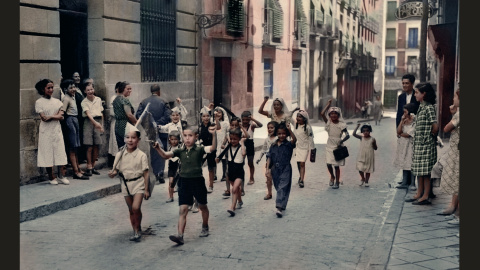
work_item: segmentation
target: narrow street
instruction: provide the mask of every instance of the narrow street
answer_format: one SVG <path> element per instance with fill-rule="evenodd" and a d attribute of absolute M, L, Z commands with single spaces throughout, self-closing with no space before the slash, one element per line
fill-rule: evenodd
<path fill-rule="evenodd" d="M 210 224 L 210 237 L 198 238 L 201 227 L 201 213 L 189 213 L 185 236 L 185 245 L 179 246 L 169 240 L 168 236 L 176 232 L 178 213 L 177 196 L 174 203 L 166 204 L 166 185 L 157 185 L 151 199 L 142 204 L 143 216 L 142 227 L 147 233 L 139 243 L 130 242 L 131 228 L 128 218 L 128 210 L 121 195 L 117 194 L 67 210 L 20 224 L 21 269 L 186 269 L 190 267 L 198 269 L 274 269 L 355 269 L 369 254 L 369 249 L 378 234 L 378 226 L 382 224 L 396 190 L 389 187 L 398 173 L 391 166 L 396 140 L 393 117 L 382 120 L 382 126 L 373 126 L 373 135 L 377 140 L 379 148 L 376 153 L 376 171 L 372 175 L 369 188 L 357 186 L 360 178 L 354 167 L 359 141 L 352 136 L 346 143 L 349 148 L 350 155 L 341 171 L 341 178 L 344 182 L 337 191 L 328 186 L 329 175 L 324 160 L 324 144 L 317 144 L 317 163 L 307 163 L 305 188 L 301 189 L 296 183 L 298 176 L 296 164 L 292 162 L 294 172 L 292 190 L 285 215 L 280 220 L 274 213 L 274 200 L 263 201 L 265 190 L 263 170 L 256 166 L 254 186 L 246 185 L 243 208 L 238 210 L 236 217 L 230 218 L 226 210 L 231 201 L 220 196 L 225 188 L 224 182 L 216 181 L 213 193 L 209 194 Z M 317 140 L 322 138 L 323 124 L 313 124 Z M 350 135 L 355 124 L 349 124 Z"/>

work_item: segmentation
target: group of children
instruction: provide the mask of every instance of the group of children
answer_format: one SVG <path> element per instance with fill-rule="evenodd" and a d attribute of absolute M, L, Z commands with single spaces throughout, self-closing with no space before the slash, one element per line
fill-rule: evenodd
<path fill-rule="evenodd" d="M 250 112 L 244 111 L 239 119 L 234 116 L 229 120 L 226 108 L 211 104 L 200 111 L 201 122 L 199 126 L 182 125 L 181 133 L 177 130 L 169 131 L 169 145 L 166 152 L 157 142 L 151 145 L 163 159 L 169 159 L 169 173 L 168 202 L 173 202 L 174 186 L 178 185 L 178 203 L 180 207 L 177 234 L 170 235 L 169 239 L 178 244 L 184 244 L 183 239 L 188 211 L 198 207 L 202 214 L 202 229 L 199 237 L 209 236 L 207 194 L 212 192 L 216 176 L 216 165 L 222 163 L 223 171 L 222 181 L 226 181 L 225 197 L 231 197 L 231 203 L 226 212 L 232 217 L 235 216 L 236 210 L 242 207 L 243 203 L 242 197 L 245 193 L 244 185 L 245 179 L 245 158 L 247 157 L 250 173 L 249 184 L 255 184 L 253 159 L 254 155 L 253 133 L 256 128 L 262 127 L 261 123 L 253 118 Z M 267 125 L 268 135 L 263 145 L 261 157 L 256 161 L 257 165 L 266 154 L 265 172 L 267 187 L 267 193 L 263 199 L 267 200 L 272 199 L 272 184 L 276 190 L 276 214 L 279 218 L 283 216 L 288 202 L 292 180 L 291 157 L 295 154 L 300 177 L 298 183 L 300 188 L 304 188 L 305 174 L 305 164 L 310 151 L 314 149 L 313 131 L 308 121 L 308 114 L 298 108 L 285 115 L 283 99 L 274 99 L 271 111 L 266 114 L 272 119 Z M 331 99 L 321 114 L 325 121 L 329 139 L 327 145 L 327 166 L 331 176 L 331 188 L 338 188 L 340 180 L 339 166 L 344 165 L 344 160 L 335 160 L 330 150 L 341 144 L 349 138 L 347 129 L 339 108 L 331 106 Z M 369 177 L 374 168 L 374 152 L 377 148 L 375 139 L 370 136 L 371 126 L 365 124 L 361 129 L 363 135 L 357 135 L 358 124 L 353 136 L 362 140 L 357 160 L 357 167 L 361 176 L 361 185 L 368 186 Z M 134 234 L 130 240 L 139 240 L 139 215 L 141 221 L 141 211 L 133 206 L 141 204 L 141 199 L 149 197 L 146 179 L 137 180 L 147 168 L 137 165 L 137 175 L 132 175 L 131 181 L 135 180 L 144 186 L 143 196 L 138 196 L 139 203 L 128 202 Z M 202 167 L 206 161 L 208 168 L 208 188 L 205 184 Z M 126 136 L 139 137 L 138 132 L 126 132 Z M 117 174 L 118 168 L 108 174 L 112 177 Z M 332 168 L 335 167 L 335 175 Z M 192 209 L 192 205 L 198 205 Z M 118 155 L 115 160 L 120 159 Z"/>
<path fill-rule="evenodd" d="M 87 180 L 94 174 L 98 175 L 100 174 L 95 168 L 95 163 L 98 158 L 99 150 L 99 145 L 103 144 L 100 135 L 104 132 L 103 125 L 103 107 L 101 99 L 95 95 L 94 85 L 92 81 L 87 81 L 83 84 L 85 93 L 85 96 L 80 103 L 80 109 L 76 97 L 80 91 L 74 80 L 68 79 L 62 80 L 60 85 L 62 93 L 61 98 L 62 100 L 52 97 L 54 84 L 50 79 L 43 79 L 36 83 L 35 87 L 37 91 L 42 97 L 35 102 L 35 110 L 39 115 L 41 120 L 39 130 L 39 144 L 37 160 L 38 167 L 45 167 L 47 171 L 49 179 L 49 183 L 53 185 L 63 184 L 67 185 L 71 182 L 66 178 L 67 153 L 74 172 L 73 179 Z M 86 146 L 86 151 L 87 166 L 85 171 L 80 168 L 79 163 L 78 153 L 82 146 Z M 82 115 L 83 125 L 79 125 L 79 115 Z M 54 174 L 53 167 L 57 167 L 57 175 Z"/>
<path fill-rule="evenodd" d="M 235 117 L 228 109 L 211 104 L 200 112 L 201 122 L 199 126 L 191 126 L 181 119 L 186 110 L 182 105 L 176 110 L 172 110 L 171 123 L 158 127 L 159 132 L 168 133 L 169 138 L 166 151 L 156 142 L 151 144 L 161 157 L 169 160 L 168 171 L 169 182 L 167 202 L 173 202 L 174 188 L 178 186 L 178 203 L 180 207 L 178 226 L 178 233 L 170 236 L 171 240 L 182 245 L 186 222 L 186 217 L 189 210 L 196 212 L 201 211 L 203 222 L 200 237 L 209 236 L 207 194 L 213 192 L 213 184 L 216 179 L 216 165 L 222 163 L 223 174 L 221 180 L 226 182 L 226 189 L 222 196 L 233 199 L 227 211 L 230 216 L 235 216 L 235 211 L 243 205 L 245 174 L 244 166 L 246 157 L 250 174 L 248 185 L 255 184 L 254 174 L 255 170 L 253 159 L 255 152 L 253 141 L 254 130 L 263 126 L 249 111 L 242 112 L 241 118 Z M 47 79 L 37 82 L 36 88 L 43 97 L 36 102 L 36 110 L 42 120 L 40 125 L 38 165 L 46 168 L 52 184 L 69 183 L 62 168 L 67 162 L 59 121 L 64 120 L 67 127 L 67 145 L 75 179 L 88 179 L 85 174 L 98 173 L 94 167 L 101 141 L 100 135 L 103 131 L 103 106 L 100 98 L 94 95 L 93 83 L 86 86 L 86 97 L 82 102 L 81 112 L 85 119 L 83 143 L 88 145 L 87 158 L 87 171 L 83 172 L 79 167 L 75 149 L 79 147 L 78 124 L 75 120 L 79 110 L 74 102 L 75 84 L 70 80 L 62 81 L 61 88 L 66 93 L 62 102 L 52 97 L 53 89 L 53 82 Z M 291 158 L 295 152 L 299 173 L 298 186 L 303 189 L 305 182 L 305 164 L 310 152 L 314 148 L 313 131 L 310 125 L 307 112 L 298 108 L 289 113 L 282 98 L 275 99 L 269 112 L 262 110 L 268 98 L 267 96 L 258 112 L 272 119 L 267 125 L 268 135 L 263 145 L 261 155 L 256 164 L 266 154 L 265 171 L 267 190 L 264 200 L 272 199 L 272 184 L 276 190 L 276 216 L 282 217 L 286 208 L 291 188 L 292 176 Z M 131 241 L 137 241 L 141 239 L 142 200 L 150 198 L 149 177 L 149 165 L 146 154 L 139 150 L 140 131 L 134 126 L 127 122 L 124 139 L 125 147 L 116 154 L 113 168 L 109 173 L 110 177 L 120 176 L 123 181 L 122 189 L 130 214 L 130 219 L 133 230 Z M 330 186 L 337 189 L 341 180 L 339 166 L 344 165 L 344 160 L 335 160 L 332 151 L 350 137 L 338 107 L 330 107 L 332 100 L 329 100 L 321 115 L 326 124 L 325 128 L 329 136 L 326 149 L 326 157 L 327 167 L 331 175 Z M 354 136 L 362 140 L 357 161 L 357 168 L 360 172 L 362 185 L 368 186 L 369 177 L 374 168 L 374 159 L 373 150 L 377 149 L 375 139 L 370 136 L 371 126 L 365 125 L 360 128 L 363 136 L 356 133 L 359 126 L 354 130 Z M 209 173 L 208 189 L 205 183 L 202 167 L 206 161 Z M 59 173 L 56 179 L 53 174 L 53 166 L 58 166 Z"/>

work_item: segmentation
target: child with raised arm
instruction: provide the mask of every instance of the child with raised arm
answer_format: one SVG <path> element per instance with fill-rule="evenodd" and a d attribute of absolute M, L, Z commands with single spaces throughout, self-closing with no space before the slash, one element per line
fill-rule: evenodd
<path fill-rule="evenodd" d="M 275 131 L 278 125 L 278 123 L 274 121 L 270 121 L 267 125 L 267 129 L 268 135 L 264 142 L 263 147 L 262 145 L 261 155 L 257 161 L 256 162 L 257 165 L 261 160 L 263 156 L 264 155 L 268 153 L 271 146 L 277 140 L 277 136 L 275 135 Z M 265 175 L 266 179 L 267 193 L 265 197 L 264 196 L 264 200 L 267 200 L 272 199 L 272 177 L 267 166 L 267 163 L 265 163 Z"/>
<path fill-rule="evenodd" d="M 181 163 L 179 185 L 178 189 L 179 203 L 180 208 L 179 212 L 178 229 L 178 234 L 169 236 L 170 240 L 180 245 L 185 244 L 183 239 L 186 223 L 186 219 L 188 212 L 188 206 L 193 204 L 195 197 L 202 213 L 202 230 L 199 237 L 205 237 L 209 235 L 209 229 L 208 225 L 209 211 L 207 205 L 207 190 L 204 177 L 202 175 L 202 167 L 203 155 L 210 152 L 216 148 L 217 141 L 216 134 L 216 130 L 214 126 L 208 128 L 213 137 L 211 146 L 200 146 L 195 143 L 198 135 L 198 131 L 196 127 L 190 126 L 186 126 L 183 130 L 183 147 L 175 150 L 166 152 L 155 142 L 154 147 L 163 159 L 167 159 L 173 157 L 178 157 Z"/>
<path fill-rule="evenodd" d="M 147 155 L 137 147 L 140 140 L 140 131 L 135 127 L 127 122 L 125 134 L 125 148 L 116 154 L 114 164 L 112 169 L 108 174 L 111 179 L 118 174 L 121 178 L 123 183 L 121 183 L 121 191 L 124 197 L 130 213 L 130 220 L 133 231 L 133 236 L 128 240 L 133 241 L 139 241 L 141 238 L 141 226 L 142 214 L 141 207 L 143 199 L 148 200 L 150 196 L 149 183 L 149 169 Z"/>
<path fill-rule="evenodd" d="M 244 143 L 246 139 L 241 137 L 241 130 L 238 128 L 229 130 L 230 144 L 226 154 L 227 165 L 228 181 L 231 185 L 232 195 L 232 202 L 230 207 L 227 211 L 232 217 L 235 216 L 235 208 L 241 208 L 243 204 L 241 197 L 241 184 L 245 178 L 244 166 L 244 162 L 246 154 L 246 148 Z"/>
<path fill-rule="evenodd" d="M 258 112 L 263 115 L 267 116 L 268 117 L 273 121 L 275 121 L 280 124 L 281 122 L 290 123 L 291 121 L 291 114 L 282 98 L 275 98 L 272 103 L 270 111 L 266 111 L 265 112 L 264 107 L 269 98 L 268 96 L 265 96 L 263 102 L 259 108 Z"/>
<path fill-rule="evenodd" d="M 275 143 L 271 146 L 267 155 L 267 167 L 272 176 L 274 186 L 277 192 L 276 197 L 276 215 L 280 218 L 282 217 L 286 208 L 291 188 L 292 178 L 292 170 L 290 162 L 293 153 L 293 149 L 295 146 L 296 138 L 290 127 L 290 124 L 280 123 L 276 129 L 275 134 L 278 138 Z M 291 140 L 286 140 L 289 135 Z"/>
<path fill-rule="evenodd" d="M 254 184 L 254 175 L 255 169 L 254 165 L 253 160 L 255 154 L 254 143 L 254 130 L 263 126 L 259 121 L 253 118 L 250 111 L 244 111 L 241 115 L 241 121 L 242 123 L 241 127 L 246 131 L 249 136 L 249 138 L 245 140 L 246 154 L 248 162 L 250 173 L 250 179 L 248 185 Z"/>
<path fill-rule="evenodd" d="M 334 156 L 333 152 L 337 147 L 342 145 L 350 137 L 348 132 L 346 123 L 345 123 L 341 114 L 341 109 L 337 107 L 330 107 L 333 100 L 329 99 L 325 107 L 321 112 L 321 116 L 326 124 L 325 129 L 328 133 L 328 137 L 327 144 L 325 149 L 326 155 L 326 159 L 327 167 L 331 177 L 329 185 L 334 189 L 338 189 L 341 182 L 340 179 L 340 170 L 339 166 L 345 166 L 345 159 L 337 161 Z M 343 132 L 346 136 L 342 139 Z M 335 166 L 335 173 L 334 175 L 333 168 Z M 324 114 L 328 111 L 327 116 Z"/>
<path fill-rule="evenodd" d="M 171 121 L 170 123 L 163 125 L 158 125 L 159 131 L 159 133 L 164 133 L 168 134 L 172 131 L 178 131 L 181 135 L 183 129 L 187 124 L 187 122 L 181 119 L 185 119 L 187 115 L 187 111 L 185 107 L 181 103 L 181 99 L 177 97 L 176 101 L 178 105 L 172 109 L 171 110 L 171 116 L 170 114 Z M 182 141 L 181 139 L 180 142 Z"/>
<path fill-rule="evenodd" d="M 81 104 L 82 108 L 82 114 L 85 119 L 83 129 L 83 144 L 87 146 L 87 170 L 87 176 L 93 174 L 99 175 L 100 174 L 95 168 L 95 164 L 98 158 L 99 152 L 99 147 L 102 143 L 101 135 L 104 131 L 103 124 L 104 119 L 103 116 L 103 109 L 102 101 L 99 97 L 95 96 L 95 91 L 91 82 L 86 86 L 85 91 L 87 95 L 85 99 L 83 99 Z"/>
<path fill-rule="evenodd" d="M 298 168 L 300 176 L 298 182 L 299 187 L 302 188 L 304 187 L 305 173 L 305 165 L 307 158 L 309 155 L 310 150 L 314 148 L 313 131 L 309 123 L 309 119 L 308 114 L 305 110 L 301 110 L 297 108 L 292 112 L 298 111 L 296 117 L 292 117 L 292 121 L 295 126 L 294 132 L 297 140 L 295 150 L 295 154 Z"/>
<path fill-rule="evenodd" d="M 360 126 L 359 122 L 353 132 L 353 136 L 361 140 L 360 148 L 359 148 L 357 156 L 356 167 L 361 177 L 361 181 L 360 186 L 369 187 L 369 181 L 370 175 L 374 170 L 375 159 L 374 150 L 377 150 L 377 146 L 376 141 L 370 134 L 372 132 L 372 128 L 370 124 L 365 124 L 360 128 L 362 135 L 357 134 L 357 131 Z"/>
<path fill-rule="evenodd" d="M 179 167 L 180 166 L 178 157 L 171 157 L 168 163 L 168 176 L 169 180 L 168 191 L 169 197 L 166 203 L 169 203 L 174 201 L 173 197 L 175 185 L 177 184 Z M 182 147 L 180 143 L 180 139 L 181 135 L 180 132 L 174 130 L 169 133 L 169 146 L 168 151 L 173 151 Z"/>

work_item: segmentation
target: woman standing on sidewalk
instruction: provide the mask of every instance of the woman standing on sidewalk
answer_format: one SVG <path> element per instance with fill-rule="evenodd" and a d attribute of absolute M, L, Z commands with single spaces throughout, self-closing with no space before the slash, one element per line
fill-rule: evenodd
<path fill-rule="evenodd" d="M 436 95 L 434 90 L 430 83 L 421 83 L 416 85 L 415 92 L 415 98 L 420 104 L 417 114 L 416 126 L 415 131 L 413 149 L 412 173 L 417 176 L 418 182 L 418 187 L 416 195 L 413 197 L 404 201 L 409 202 L 413 202 L 414 205 L 423 205 L 432 204 L 429 200 L 429 196 L 431 189 L 431 172 L 433 167 L 437 160 L 437 156 L 436 139 L 438 131 L 438 126 L 436 116 L 436 111 L 434 106 L 436 102 Z"/>
<path fill-rule="evenodd" d="M 452 199 L 448 208 L 437 214 L 440 215 L 448 215 L 455 214 L 453 220 L 448 223 L 458 225 L 459 223 L 459 195 L 458 197 L 459 189 L 459 150 L 458 146 L 460 137 L 459 93 L 460 89 L 457 89 L 454 95 L 453 103 L 450 107 L 451 112 L 453 115 L 452 119 L 444 128 L 445 133 L 451 132 L 449 143 L 449 147 L 439 160 L 435 165 L 432 171 L 432 178 L 437 178 L 441 179 L 440 185 L 447 194 L 452 195 Z"/>

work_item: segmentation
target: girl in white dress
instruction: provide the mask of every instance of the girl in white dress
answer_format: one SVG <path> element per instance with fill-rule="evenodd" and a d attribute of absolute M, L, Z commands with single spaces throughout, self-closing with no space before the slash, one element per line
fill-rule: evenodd
<path fill-rule="evenodd" d="M 361 181 L 360 186 L 369 187 L 369 181 L 370 175 L 374 170 L 375 159 L 374 152 L 377 148 L 376 140 L 369 134 L 372 132 L 372 128 L 370 124 L 365 124 L 360 128 L 362 135 L 357 134 L 357 131 L 360 126 L 359 122 L 353 132 L 353 136 L 361 140 L 360 147 L 357 156 L 356 169 L 358 170 L 361 177 Z"/>
<path fill-rule="evenodd" d="M 415 103 L 409 103 L 403 106 L 404 113 L 399 124 L 397 128 L 397 145 L 395 157 L 393 164 L 395 168 L 403 170 L 402 182 L 396 188 L 398 189 L 405 189 L 410 188 L 410 190 L 416 190 L 415 181 L 415 176 L 411 174 L 411 169 L 413 154 L 413 143 L 415 131 L 415 113 L 418 107 Z"/>
<path fill-rule="evenodd" d="M 345 159 L 337 161 L 333 154 L 333 150 L 344 144 L 342 143 L 350 138 L 347 128 L 347 126 L 343 119 L 340 108 L 336 107 L 330 107 L 333 100 L 330 98 L 321 113 L 322 118 L 326 124 L 325 129 L 328 133 L 328 137 L 327 144 L 325 149 L 326 155 L 326 159 L 327 167 L 331 177 L 329 185 L 334 189 L 338 189 L 340 183 L 344 184 L 340 179 L 340 170 L 339 166 L 345 166 Z M 335 167 L 335 175 L 333 172 L 333 167 Z M 342 136 L 345 132 L 345 136 L 342 140 Z M 325 114 L 328 108 L 327 117 Z"/>
<path fill-rule="evenodd" d="M 69 184 L 69 180 L 65 176 L 65 169 L 64 167 L 67 163 L 67 159 L 61 126 L 59 121 L 63 119 L 63 103 L 58 99 L 52 97 L 54 84 L 50 79 L 43 79 L 36 83 L 35 87 L 37 91 L 42 97 L 35 101 L 35 110 L 40 116 L 41 120 L 39 127 L 38 152 L 37 157 L 37 167 L 45 167 L 49 176 L 50 184 L 57 185 L 60 183 L 67 185 Z M 57 177 L 54 176 L 53 170 L 53 166 L 57 166 Z"/>
<path fill-rule="evenodd" d="M 314 148 L 313 131 L 308 121 L 309 119 L 307 112 L 298 108 L 297 108 L 292 112 L 299 111 L 294 118 L 292 114 L 292 120 L 295 126 L 294 132 L 297 139 L 295 150 L 294 149 L 298 168 L 300 176 L 298 182 L 300 188 L 304 188 L 305 170 L 305 164 L 310 150 Z"/>

